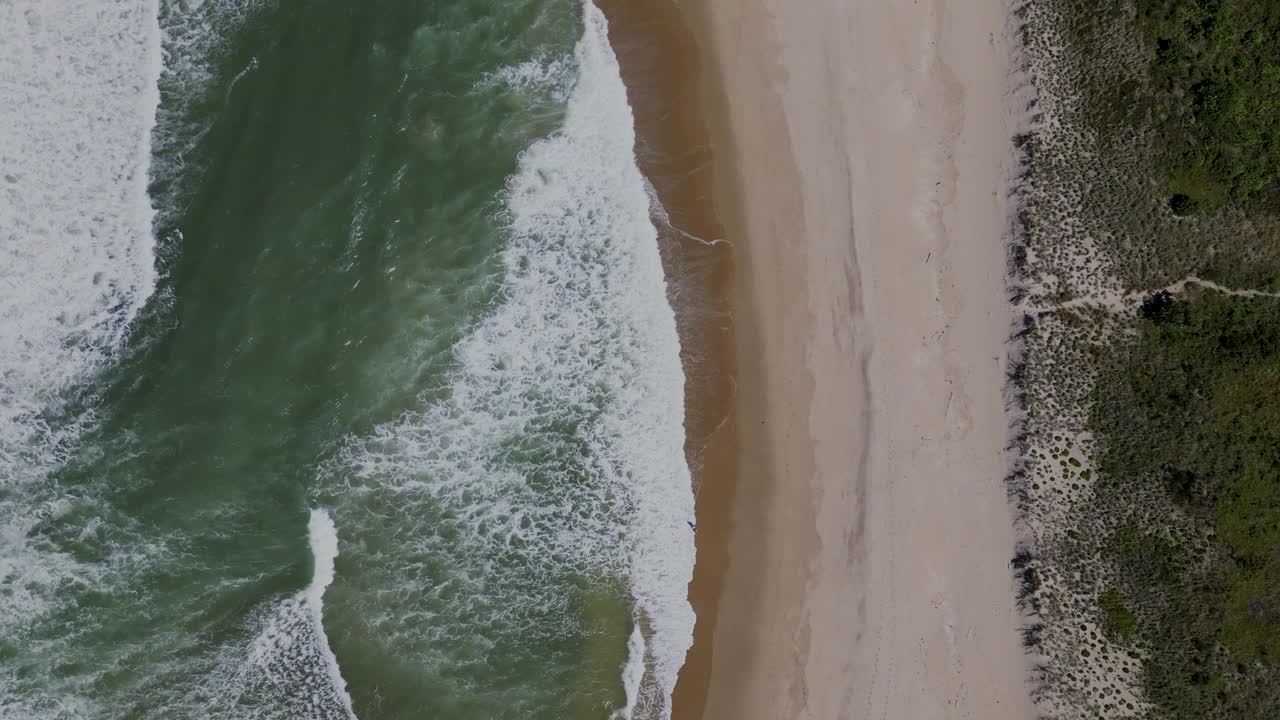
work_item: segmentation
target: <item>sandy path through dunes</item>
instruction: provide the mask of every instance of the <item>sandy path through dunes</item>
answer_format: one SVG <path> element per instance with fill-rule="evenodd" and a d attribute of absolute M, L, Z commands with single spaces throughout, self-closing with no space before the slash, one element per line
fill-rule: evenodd
<path fill-rule="evenodd" d="M 1018 719 L 1031 717 L 1008 563 L 1015 545 L 1003 482 L 1006 429 L 1001 393 L 1010 312 L 1004 293 L 1005 180 L 1014 163 L 1003 99 L 1007 85 L 1006 6 L 1001 0 L 806 0 L 691 0 L 686 6 L 709 68 L 704 90 L 715 156 L 717 203 L 740 265 L 736 294 L 741 472 L 703 717 L 712 718 Z M 676 708 L 681 717 L 696 717 L 698 708 Z"/>

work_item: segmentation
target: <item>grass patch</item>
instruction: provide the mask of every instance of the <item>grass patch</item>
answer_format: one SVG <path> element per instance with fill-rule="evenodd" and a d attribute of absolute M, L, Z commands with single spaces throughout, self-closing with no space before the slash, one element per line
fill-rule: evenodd
<path fill-rule="evenodd" d="M 1169 198 L 1169 205 L 1176 214 L 1183 215 L 1212 212 L 1226 204 L 1229 199 L 1229 188 L 1217 180 L 1207 166 L 1202 161 L 1195 164 L 1180 164 L 1172 169 L 1164 184 L 1165 193 Z"/>
<path fill-rule="evenodd" d="M 1100 595 L 1097 603 L 1104 615 L 1103 630 L 1108 636 L 1126 640 L 1132 637 L 1136 629 L 1136 615 L 1126 607 L 1122 593 L 1115 589 L 1109 589 Z"/>

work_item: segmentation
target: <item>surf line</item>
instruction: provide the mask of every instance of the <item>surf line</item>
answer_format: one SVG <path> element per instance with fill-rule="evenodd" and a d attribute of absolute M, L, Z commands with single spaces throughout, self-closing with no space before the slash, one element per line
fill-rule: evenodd
<path fill-rule="evenodd" d="M 349 718 L 356 719 L 349 693 L 335 655 L 332 651 L 323 624 L 323 595 L 335 576 L 335 561 L 339 553 L 336 527 L 330 513 L 324 509 L 312 509 L 308 523 L 309 545 L 313 555 L 314 567 L 312 580 L 304 595 L 304 602 L 311 615 L 316 634 L 320 641 L 318 644 L 335 693 L 339 698 Z"/>

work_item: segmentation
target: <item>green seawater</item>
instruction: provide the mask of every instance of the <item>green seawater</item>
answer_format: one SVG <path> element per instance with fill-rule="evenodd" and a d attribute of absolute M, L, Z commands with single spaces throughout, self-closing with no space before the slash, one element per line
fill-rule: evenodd
<path fill-rule="evenodd" d="M 33 522 L 11 528 L 33 572 L 0 577 L 0 610 L 8 600 L 22 622 L 0 623 L 0 718 L 606 718 L 662 716 L 692 617 L 682 597 L 692 559 L 692 497 L 684 464 L 678 351 L 638 170 L 615 157 L 632 139 L 590 7 L 573 0 L 165 0 L 158 9 L 166 57 L 150 172 L 158 281 L 109 358 L 59 392 L 40 422 L 69 430 L 39 481 L 1 486 L 7 507 L 29 508 Z M 645 569 L 657 556 L 682 558 L 656 587 Z"/>

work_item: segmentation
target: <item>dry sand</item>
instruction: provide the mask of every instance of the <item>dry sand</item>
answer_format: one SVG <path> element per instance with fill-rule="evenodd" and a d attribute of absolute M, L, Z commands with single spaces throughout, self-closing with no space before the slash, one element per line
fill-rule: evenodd
<path fill-rule="evenodd" d="M 1001 394 L 1009 311 L 1004 292 L 1005 179 L 1014 166 L 1003 100 L 1007 84 L 1006 4 L 994 0 L 681 0 L 704 59 L 703 99 L 712 143 L 716 203 L 738 266 L 734 292 L 739 466 L 718 615 L 700 615 L 700 643 L 677 692 L 676 717 L 720 719 L 858 718 L 1019 720 L 1032 717 L 1008 561 L 1015 546 L 1004 486 L 1006 427 Z M 699 572 L 707 571 L 699 538 Z"/>

